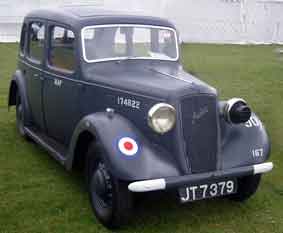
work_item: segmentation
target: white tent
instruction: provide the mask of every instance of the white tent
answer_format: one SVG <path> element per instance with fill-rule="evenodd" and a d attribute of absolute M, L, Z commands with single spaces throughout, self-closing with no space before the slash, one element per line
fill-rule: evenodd
<path fill-rule="evenodd" d="M 44 7 L 56 7 L 64 5 L 80 4 L 87 5 L 94 5 L 98 7 L 115 10 L 139 11 L 146 14 L 165 17 L 173 21 L 177 26 L 181 34 L 182 40 L 186 42 L 217 43 L 283 43 L 283 4 L 283 0 L 177 0 L 103 0 L 15 0 L 11 1 L 7 0 L 0 0 L 0 41 L 17 41 L 19 37 L 21 23 L 23 18 L 26 13 L 33 9 Z"/>

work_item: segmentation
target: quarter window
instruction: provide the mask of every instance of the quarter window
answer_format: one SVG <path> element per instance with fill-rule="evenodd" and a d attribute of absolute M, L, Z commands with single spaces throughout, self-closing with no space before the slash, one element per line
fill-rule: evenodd
<path fill-rule="evenodd" d="M 74 71 L 75 67 L 75 46 L 74 48 L 75 37 L 74 33 L 70 30 L 64 28 L 62 27 L 56 26 L 52 28 L 51 37 L 51 47 L 49 57 L 49 65 L 50 65 L 55 68 L 58 69 L 70 72 Z"/>
<path fill-rule="evenodd" d="M 29 48 L 28 54 L 30 58 L 36 61 L 42 61 L 43 58 L 44 48 L 45 28 L 43 23 L 41 22 L 34 22 L 30 24 L 29 31 L 29 44 L 28 48 Z"/>

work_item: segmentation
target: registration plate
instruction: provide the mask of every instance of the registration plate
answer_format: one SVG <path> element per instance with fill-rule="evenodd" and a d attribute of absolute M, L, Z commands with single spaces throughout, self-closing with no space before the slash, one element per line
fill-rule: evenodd
<path fill-rule="evenodd" d="M 179 191 L 180 199 L 182 203 L 211 198 L 233 194 L 237 192 L 237 180 L 235 179 L 230 179 L 230 180 L 209 182 L 201 184 L 189 186 L 182 188 L 179 189 Z"/>

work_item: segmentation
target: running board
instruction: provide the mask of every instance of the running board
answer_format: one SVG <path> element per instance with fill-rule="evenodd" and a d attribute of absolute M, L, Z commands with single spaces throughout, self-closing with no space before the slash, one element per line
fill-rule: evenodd
<path fill-rule="evenodd" d="M 52 157 L 56 160 L 63 165 L 65 165 L 66 157 L 66 152 L 67 150 L 60 144 L 59 144 L 52 139 L 45 135 L 41 133 L 36 130 L 25 127 L 26 128 L 24 128 L 29 137 L 31 137 L 35 142 L 41 146 L 48 152 L 49 152 Z"/>

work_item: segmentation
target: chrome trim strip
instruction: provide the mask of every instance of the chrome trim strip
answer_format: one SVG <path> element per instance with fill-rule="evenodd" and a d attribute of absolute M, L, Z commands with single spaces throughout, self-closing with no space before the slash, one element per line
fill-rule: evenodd
<path fill-rule="evenodd" d="M 180 77 L 175 76 L 164 72 L 159 71 L 154 69 L 149 69 L 151 70 L 158 73 L 172 78 L 182 81 L 192 84 L 193 84 L 193 82 L 182 78 Z"/>

